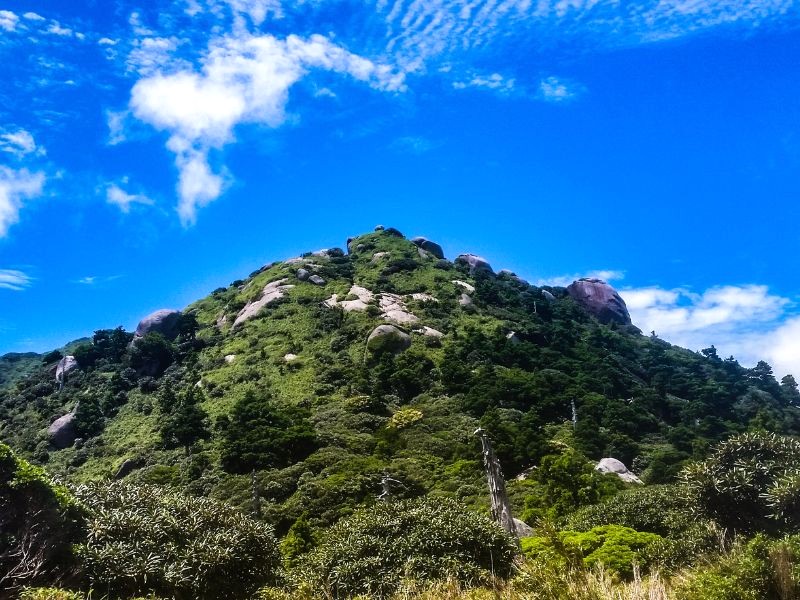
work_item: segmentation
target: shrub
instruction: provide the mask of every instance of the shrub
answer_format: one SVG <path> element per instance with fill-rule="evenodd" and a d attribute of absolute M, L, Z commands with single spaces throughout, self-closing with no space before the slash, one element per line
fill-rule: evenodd
<path fill-rule="evenodd" d="M 747 543 L 738 546 L 715 563 L 693 571 L 676 586 L 675 593 L 676 600 L 692 600 L 700 598 L 704 600 L 781 600 L 797 597 L 800 592 L 800 575 L 795 566 L 800 558 L 797 536 L 781 541 L 769 541 L 764 535 L 758 535 Z"/>
<path fill-rule="evenodd" d="M 25 588 L 19 596 L 19 600 L 85 600 L 84 594 L 72 591 L 55 588 Z"/>
<path fill-rule="evenodd" d="M 746 531 L 775 531 L 800 525 L 800 440 L 768 433 L 747 433 L 733 437 L 718 445 L 710 457 L 704 461 L 688 465 L 681 473 L 688 499 L 699 515 L 708 516 L 727 528 Z"/>
<path fill-rule="evenodd" d="M 318 588 L 326 590 L 333 598 L 348 598 L 361 594 L 374 598 L 384 598 L 396 591 L 405 578 L 423 582 L 452 578 L 468 584 L 487 580 L 492 572 L 503 577 L 510 572 L 516 549 L 515 541 L 486 517 L 468 510 L 453 501 L 440 498 L 420 498 L 420 499 L 381 503 L 358 511 L 351 516 L 340 521 L 329 530 L 318 548 L 310 553 L 301 568 L 301 575 Z"/>
<path fill-rule="evenodd" d="M 563 531 L 544 537 L 531 537 L 522 539 L 522 550 L 529 558 L 562 563 L 565 568 L 572 566 L 579 560 L 587 569 L 601 564 L 608 570 L 623 576 L 632 576 L 634 563 L 648 562 L 645 551 L 652 545 L 662 539 L 660 535 L 636 531 L 628 527 L 617 525 L 605 525 L 593 528 L 587 532 Z"/>
<path fill-rule="evenodd" d="M 276 540 L 271 527 L 255 521 L 231 508 L 210 499 L 189 497 L 157 486 L 134 486 L 118 482 L 109 485 L 97 483 L 77 487 L 76 494 L 90 509 L 89 537 L 81 552 L 88 577 L 93 585 L 109 593 L 129 595 L 153 592 L 167 597 L 186 598 L 225 598 L 246 596 L 273 579 L 280 562 Z"/>
<path fill-rule="evenodd" d="M 83 533 L 83 515 L 81 509 L 66 489 L 53 483 L 42 470 L 14 456 L 9 447 L 0 442 L 0 598 L 7 591 L 21 585 L 49 583 L 59 579 L 68 578 L 77 571 L 76 562 L 72 552 L 72 545 L 80 540 Z"/>

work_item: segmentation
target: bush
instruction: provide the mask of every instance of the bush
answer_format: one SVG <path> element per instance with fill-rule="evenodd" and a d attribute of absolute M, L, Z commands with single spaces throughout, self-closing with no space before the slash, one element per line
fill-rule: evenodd
<path fill-rule="evenodd" d="M 597 526 L 617 524 L 639 531 L 655 533 L 665 537 L 683 533 L 697 522 L 691 515 L 686 501 L 676 485 L 658 485 L 623 491 L 617 495 L 600 503 L 582 508 L 567 518 L 565 528 L 570 530 L 587 531 Z"/>
<path fill-rule="evenodd" d="M 19 600 L 85 600 L 85 596 L 80 593 L 68 590 L 64 590 L 56 588 L 27 588 L 19 595 Z"/>
<path fill-rule="evenodd" d="M 781 541 L 769 541 L 764 535 L 758 535 L 747 543 L 739 546 L 715 563 L 694 571 L 679 584 L 675 591 L 675 600 L 692 600 L 700 598 L 704 600 L 782 600 L 796 597 L 800 592 L 800 573 L 795 566 L 800 558 L 800 549 L 798 536 Z"/>
<path fill-rule="evenodd" d="M 310 553 L 300 569 L 302 577 L 319 589 L 324 589 L 334 598 L 349 598 L 361 594 L 374 598 L 385 598 L 396 591 L 405 578 L 423 582 L 452 578 L 469 584 L 489 579 L 492 572 L 501 576 L 509 575 L 516 549 L 515 541 L 486 517 L 463 508 L 455 502 L 441 498 L 420 498 L 420 499 L 381 503 L 358 511 L 351 516 L 340 521 L 328 531 L 319 547 Z"/>
<path fill-rule="evenodd" d="M 276 540 L 271 527 L 255 521 L 231 508 L 210 499 L 189 497 L 157 486 L 134 486 L 117 482 L 109 485 L 97 483 L 77 487 L 76 494 L 90 509 L 89 537 L 81 552 L 88 577 L 94 586 L 110 593 L 125 595 L 154 593 L 177 598 L 219 598 L 244 597 L 273 580 L 280 561 Z"/>
<path fill-rule="evenodd" d="M 704 461 L 688 465 L 681 473 L 688 499 L 699 515 L 708 516 L 727 528 L 745 531 L 779 531 L 785 528 L 795 528 L 800 525 L 800 439 L 768 433 L 748 433 L 736 436 L 718 445 L 710 457 Z"/>
<path fill-rule="evenodd" d="M 623 576 L 632 576 L 634 563 L 647 563 L 646 549 L 662 539 L 658 534 L 636 531 L 628 527 L 617 525 L 605 525 L 593 528 L 587 532 L 563 531 L 544 537 L 529 537 L 522 540 L 522 550 L 529 558 L 562 563 L 565 568 L 573 566 L 578 560 L 584 567 L 591 568 L 599 564 L 610 571 Z"/>
<path fill-rule="evenodd" d="M 80 508 L 66 489 L 53 483 L 42 470 L 14 456 L 9 447 L 0 442 L 0 597 L 4 597 L 4 592 L 26 584 L 43 584 L 70 577 L 76 573 L 77 567 L 71 546 L 80 540 L 83 533 L 83 515 Z"/>

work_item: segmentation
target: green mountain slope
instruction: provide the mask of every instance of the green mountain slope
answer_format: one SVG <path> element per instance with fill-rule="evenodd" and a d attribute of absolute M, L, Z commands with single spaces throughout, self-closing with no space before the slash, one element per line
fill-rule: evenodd
<path fill-rule="evenodd" d="M 441 260 L 389 228 L 350 239 L 347 252 L 331 250 L 271 264 L 185 308 L 164 336 L 152 332 L 133 341 L 125 331 L 98 331 L 90 342 L 72 350 L 79 366 L 68 374 L 61 390 L 52 365 L 43 365 L 39 356 L 0 388 L 0 439 L 55 474 L 76 481 L 123 476 L 136 481 L 173 485 L 252 509 L 257 494 L 264 517 L 283 531 L 305 513 L 316 524 L 331 523 L 377 493 L 384 473 L 397 480 L 395 495 L 412 496 L 425 492 L 455 497 L 480 507 L 486 503 L 476 427 L 487 429 L 505 469 L 517 511 L 536 493 L 524 472 L 567 443 L 592 459 L 617 457 L 650 483 L 669 481 L 686 459 L 703 456 L 709 445 L 734 433 L 756 428 L 800 434 L 799 398 L 793 380 L 776 381 L 766 363 L 749 370 L 709 349 L 697 354 L 643 334 L 620 318 L 597 318 L 562 288 L 536 288 L 512 275 Z M 67 447 L 58 450 L 48 426 L 74 409 Z M 401 331 L 368 343 L 371 334 L 381 324 L 394 324 Z"/>

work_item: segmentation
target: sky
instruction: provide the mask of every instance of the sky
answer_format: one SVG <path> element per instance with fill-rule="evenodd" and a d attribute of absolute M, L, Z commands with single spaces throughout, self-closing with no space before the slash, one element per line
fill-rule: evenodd
<path fill-rule="evenodd" d="M 104 327 L 134 328 L 141 317 L 160 307 L 182 307 L 270 262 L 324 247 L 344 246 L 346 238 L 382 224 L 438 241 L 450 258 L 467 251 L 487 257 L 495 269 L 510 268 L 534 284 L 567 284 L 578 276 L 599 276 L 618 288 L 640 329 L 696 351 L 709 345 L 749 366 L 764 358 L 779 375 L 800 370 L 800 5 L 788 0 L 309 0 L 140 0 L 0 0 L 0 352 L 45 351 Z"/>

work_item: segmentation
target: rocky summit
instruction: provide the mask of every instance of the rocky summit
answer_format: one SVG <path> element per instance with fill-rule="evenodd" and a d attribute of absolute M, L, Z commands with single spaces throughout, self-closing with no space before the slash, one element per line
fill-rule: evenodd
<path fill-rule="evenodd" d="M 694 523 L 671 515 L 669 524 L 642 524 L 666 503 L 660 495 L 692 461 L 713 455 L 711 449 L 731 436 L 770 427 L 779 435 L 800 433 L 800 396 L 792 378 L 777 382 L 766 362 L 750 369 L 718 356 L 713 346 L 697 352 L 676 347 L 633 326 L 623 298 L 607 282 L 583 278 L 565 287 L 535 285 L 467 250 L 448 261 L 440 245 L 423 237 L 408 238 L 390 226 L 348 239 L 347 252 L 333 247 L 254 267 L 252 273 L 179 310 L 163 309 L 143 317 L 134 331 L 103 329 L 45 355 L 0 357 L 0 439 L 22 458 L 43 466 L 67 484 L 115 481 L 111 488 L 76 486 L 100 516 L 142 527 L 149 522 L 124 511 L 158 511 L 156 499 L 200 520 L 217 500 L 240 516 L 225 519 L 234 533 L 244 513 L 263 526 L 283 536 L 286 566 L 319 543 L 328 550 L 315 561 L 346 556 L 351 528 L 368 527 L 353 537 L 370 547 L 410 535 L 406 519 L 430 518 L 402 548 L 429 548 L 430 536 L 481 531 L 482 524 L 452 527 L 451 502 L 488 514 L 492 505 L 505 517 L 506 531 L 525 538 L 522 547 L 531 554 L 545 543 L 534 528 L 544 518 L 577 529 L 560 533 L 565 540 L 598 526 L 592 535 L 638 541 L 637 535 L 668 536 Z M 132 546 L 132 565 L 160 556 L 159 526 L 136 536 L 155 534 L 151 546 Z M 375 526 L 359 510 L 390 511 L 398 530 Z M 624 494 L 652 490 L 658 509 L 640 509 L 644 500 Z M 484 461 L 488 463 L 492 491 L 505 490 L 503 502 L 490 504 Z M 504 539 L 492 552 L 514 552 L 517 543 Z M 107 558 L 129 542 L 109 538 Z M 431 504 L 393 504 L 427 496 Z M 172 524 L 186 518 L 170 514 L 162 517 Z M 773 442 L 790 455 L 794 446 Z M 275 559 L 258 555 L 259 566 Z M 325 573 L 319 565 L 303 573 Z M 118 497 L 113 510 L 102 504 Z M 205 591 L 180 596 L 204 598 Z M 750 437 L 741 447 L 756 448 Z M 106 561 L 102 573 L 115 572 Z"/>

